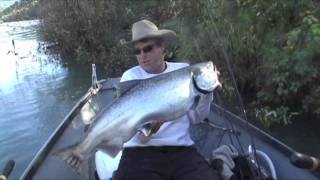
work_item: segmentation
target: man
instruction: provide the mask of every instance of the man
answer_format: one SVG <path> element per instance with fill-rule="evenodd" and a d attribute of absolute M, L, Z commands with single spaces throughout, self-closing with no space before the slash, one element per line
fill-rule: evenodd
<path fill-rule="evenodd" d="M 210 104 L 212 100 L 212 93 L 201 97 L 198 107 L 184 116 L 176 120 L 164 123 L 158 118 L 152 126 L 152 135 L 146 136 L 142 133 L 138 133 L 130 140 L 124 144 L 124 148 L 118 169 L 114 178 L 117 180 L 137 179 L 142 180 L 182 180 L 186 179 L 191 180 L 205 180 L 218 179 L 218 176 L 214 170 L 210 168 L 206 161 L 197 151 L 193 146 L 194 143 L 190 137 L 189 132 L 190 123 L 196 123 L 205 119 L 209 112 Z M 169 30 L 159 30 L 155 24 L 147 20 L 142 20 L 133 24 L 132 29 L 132 41 L 124 43 L 133 49 L 138 61 L 138 65 L 124 72 L 121 78 L 121 82 L 136 79 L 142 79 L 149 78 L 154 76 L 172 71 L 188 66 L 186 63 L 173 63 L 164 61 L 165 47 L 176 40 L 176 32 Z"/>

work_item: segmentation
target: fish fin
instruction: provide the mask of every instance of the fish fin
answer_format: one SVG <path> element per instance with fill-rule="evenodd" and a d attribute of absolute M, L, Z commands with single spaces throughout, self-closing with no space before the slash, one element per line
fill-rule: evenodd
<path fill-rule="evenodd" d="M 142 80 L 131 80 L 127 81 L 121 82 L 116 85 L 115 85 L 117 97 L 118 98 L 120 97 L 134 87 L 138 84 L 140 84 L 138 83 Z"/>
<path fill-rule="evenodd" d="M 91 99 L 87 101 L 81 109 L 80 113 L 81 119 L 83 123 L 83 124 L 87 125 L 93 123 L 95 119 L 95 118 L 100 110 L 100 108 L 98 104 L 99 103 L 94 103 L 93 104 L 92 99 Z"/>
<path fill-rule="evenodd" d="M 82 177 L 85 179 L 89 179 L 89 167 L 88 160 L 81 156 L 76 153 L 76 150 L 78 146 L 78 144 L 73 144 L 75 145 L 72 145 L 63 149 L 57 151 L 53 153 L 53 156 L 63 161 L 75 172 L 81 177 Z"/>
<path fill-rule="evenodd" d="M 122 150 L 123 146 L 123 142 L 121 138 L 116 138 L 111 141 L 105 142 L 100 143 L 97 147 L 97 149 L 98 149 L 104 152 L 113 158 Z"/>
<path fill-rule="evenodd" d="M 190 109 L 196 109 L 199 104 L 200 100 L 200 95 L 196 96 L 195 95 L 194 101 Z"/>
<path fill-rule="evenodd" d="M 77 129 L 82 128 L 84 124 L 84 126 L 88 126 L 93 123 L 96 119 L 96 115 L 97 116 L 100 109 L 99 105 L 95 103 L 92 103 L 92 99 L 91 99 L 87 101 L 81 109 L 79 115 L 80 113 L 80 118 L 75 118 L 75 120 L 73 120 L 71 124 L 72 124 L 72 128 Z"/>
<path fill-rule="evenodd" d="M 142 125 L 138 130 L 140 132 L 145 136 L 151 136 L 153 134 L 158 133 L 156 132 L 160 129 L 161 125 L 166 121 L 162 118 L 158 118 L 158 119 L 153 120 L 143 124 Z"/>
<path fill-rule="evenodd" d="M 140 132 L 145 136 L 150 136 L 152 133 L 151 128 L 152 130 L 152 122 L 149 122 L 144 124 L 137 130 Z"/>

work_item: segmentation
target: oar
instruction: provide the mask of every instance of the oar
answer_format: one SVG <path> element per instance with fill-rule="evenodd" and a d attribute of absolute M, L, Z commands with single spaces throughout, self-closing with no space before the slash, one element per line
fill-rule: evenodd
<path fill-rule="evenodd" d="M 291 163 L 296 166 L 303 169 L 307 169 L 313 171 L 320 171 L 320 160 L 317 158 L 303 154 L 299 153 L 293 153 L 290 158 Z"/>
<path fill-rule="evenodd" d="M 7 180 L 8 178 L 8 177 L 12 171 L 15 165 L 15 162 L 13 160 L 9 160 L 6 164 L 4 168 L 1 173 L 0 178 L 0 180 Z"/>

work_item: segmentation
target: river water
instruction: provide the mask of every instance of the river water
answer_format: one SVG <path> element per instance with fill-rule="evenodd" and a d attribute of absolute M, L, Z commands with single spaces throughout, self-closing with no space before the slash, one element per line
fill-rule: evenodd
<path fill-rule="evenodd" d="M 52 56 L 46 56 L 46 52 L 43 48 L 39 48 L 39 39 L 36 32 L 38 25 L 38 21 L 21 21 L 21 22 L 0 23 L 0 126 L 0 168 L 2 169 L 6 161 L 11 159 L 15 160 L 16 164 L 15 168 L 10 177 L 13 179 L 17 179 L 40 148 L 69 111 L 75 105 L 77 101 L 87 90 L 90 86 L 91 82 L 91 74 L 90 67 L 74 65 L 72 67 L 61 64 L 59 60 L 59 55 Z M 15 52 L 13 47 L 12 40 L 14 40 Z"/>

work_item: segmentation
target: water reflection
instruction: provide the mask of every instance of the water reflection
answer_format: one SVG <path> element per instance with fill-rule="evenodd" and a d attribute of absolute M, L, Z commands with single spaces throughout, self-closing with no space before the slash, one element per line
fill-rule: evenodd
<path fill-rule="evenodd" d="M 47 56 L 45 48 L 42 48 L 44 43 L 39 41 L 36 32 L 39 21 L 24 21 L 22 22 L 16 22 L 0 24 L 0 130 L 0 165 L 4 164 L 6 160 L 14 159 L 17 165 L 10 177 L 14 180 L 18 178 L 36 153 L 53 131 L 76 102 L 84 93 L 90 85 L 90 67 L 76 66 L 70 67 L 66 67 L 61 64 L 59 55 Z M 14 48 L 12 40 L 14 40 Z"/>

